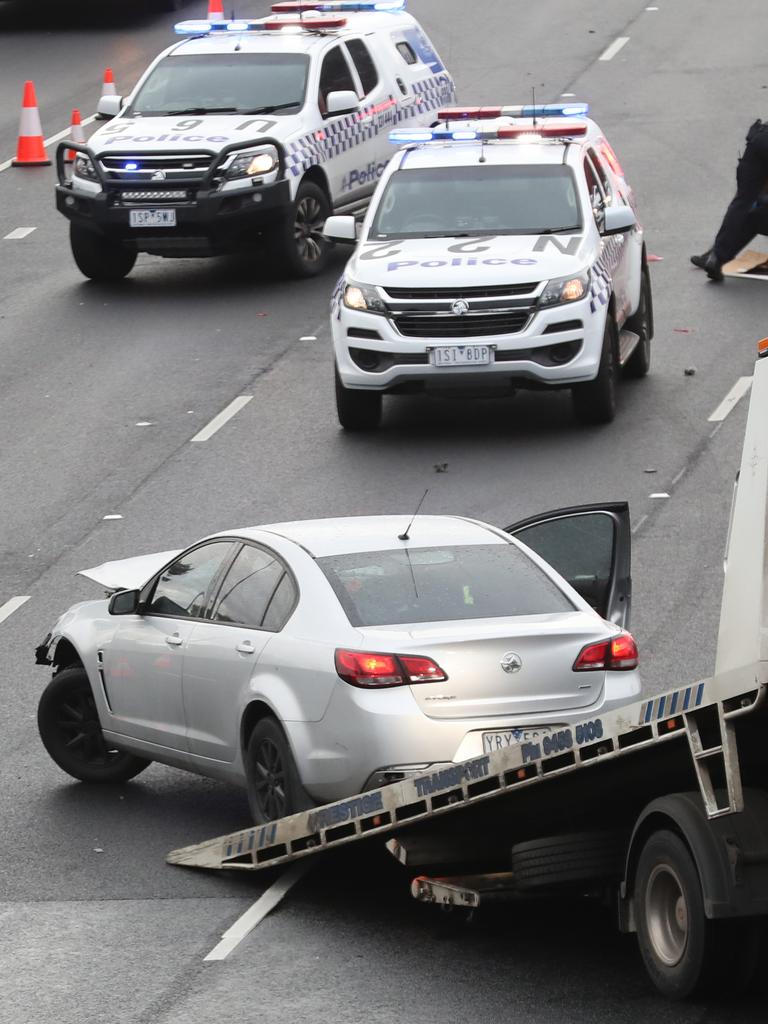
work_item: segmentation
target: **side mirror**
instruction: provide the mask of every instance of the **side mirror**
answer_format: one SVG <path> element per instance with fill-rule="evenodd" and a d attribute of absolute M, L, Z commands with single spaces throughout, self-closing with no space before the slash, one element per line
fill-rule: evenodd
<path fill-rule="evenodd" d="M 327 116 L 338 115 L 353 112 L 358 110 L 360 105 L 356 92 L 349 90 L 331 91 L 326 98 Z"/>
<path fill-rule="evenodd" d="M 116 592 L 110 599 L 108 607 L 108 611 L 110 615 L 128 615 L 138 613 L 140 604 L 140 590 L 125 590 Z"/>
<path fill-rule="evenodd" d="M 113 118 L 119 113 L 123 103 L 123 98 L 120 96 L 108 96 L 101 97 L 97 105 L 97 119 L 101 120 L 105 120 Z"/>
<path fill-rule="evenodd" d="M 628 206 L 607 206 L 603 212 L 604 219 L 601 234 L 605 236 L 622 233 L 630 230 L 636 226 L 637 221 L 633 210 Z"/>
<path fill-rule="evenodd" d="M 325 222 L 323 229 L 323 233 L 324 237 L 331 241 L 346 243 L 355 243 L 357 239 L 357 229 L 355 217 L 347 215 L 336 215 L 328 218 Z"/>

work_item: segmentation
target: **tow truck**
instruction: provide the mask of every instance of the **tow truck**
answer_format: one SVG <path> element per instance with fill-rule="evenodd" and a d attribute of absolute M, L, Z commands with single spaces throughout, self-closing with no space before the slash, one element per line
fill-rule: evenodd
<path fill-rule="evenodd" d="M 724 584 L 714 674 L 708 679 L 675 681 L 669 690 L 600 716 L 574 722 L 543 742 L 522 741 L 436 772 L 426 772 L 360 795 L 174 851 L 166 858 L 171 864 L 212 869 L 257 871 L 298 861 L 350 843 L 380 839 L 411 874 L 412 897 L 427 904 L 474 909 L 497 900 L 573 894 L 608 896 L 615 902 L 619 930 L 634 933 L 649 977 L 662 994 L 678 1000 L 716 985 L 729 991 L 747 983 L 756 970 L 764 922 L 768 914 L 768 617 L 768 338 L 759 342 L 740 468 L 734 491 L 726 548 Z"/>

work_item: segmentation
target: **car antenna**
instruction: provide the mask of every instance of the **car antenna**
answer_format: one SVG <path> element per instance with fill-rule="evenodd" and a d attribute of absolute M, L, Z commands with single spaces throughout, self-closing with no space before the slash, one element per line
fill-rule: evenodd
<path fill-rule="evenodd" d="M 406 541 L 410 539 L 409 532 L 417 515 L 429 492 L 429 488 L 427 488 L 418 504 L 414 513 L 406 529 L 402 534 L 398 535 L 398 539 L 402 541 Z"/>
<path fill-rule="evenodd" d="M 532 85 L 531 89 L 532 91 L 533 118 L 533 127 L 536 128 L 537 126 L 536 108 L 535 93 L 535 87 Z"/>

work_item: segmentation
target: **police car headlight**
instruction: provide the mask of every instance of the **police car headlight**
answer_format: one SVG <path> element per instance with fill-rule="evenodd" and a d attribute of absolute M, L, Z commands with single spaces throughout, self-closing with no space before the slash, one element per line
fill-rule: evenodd
<path fill-rule="evenodd" d="M 225 170 L 226 179 L 232 179 L 261 176 L 268 174 L 276 169 L 279 162 L 277 150 L 273 146 L 261 148 L 257 151 L 248 151 L 237 154 Z"/>
<path fill-rule="evenodd" d="M 73 169 L 73 174 L 81 178 L 93 181 L 98 181 L 99 179 L 96 169 L 90 157 L 84 154 L 78 153 L 75 158 Z"/>
<path fill-rule="evenodd" d="M 361 285 L 350 281 L 346 283 L 343 295 L 343 301 L 345 306 L 350 309 L 381 314 L 386 313 L 386 307 L 374 288 L 366 285 Z"/>
<path fill-rule="evenodd" d="M 589 286 L 589 273 L 586 271 L 581 274 L 554 279 L 548 281 L 539 299 L 539 306 L 552 306 L 577 301 L 583 298 L 588 294 Z"/>

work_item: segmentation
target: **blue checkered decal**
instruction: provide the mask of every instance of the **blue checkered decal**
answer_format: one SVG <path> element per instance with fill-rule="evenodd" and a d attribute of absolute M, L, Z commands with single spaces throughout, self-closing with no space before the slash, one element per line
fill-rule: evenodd
<path fill-rule="evenodd" d="M 639 725 L 648 724 L 654 720 L 658 720 L 691 710 L 700 706 L 704 697 L 705 684 L 701 682 L 645 702 L 641 708 Z"/>
<path fill-rule="evenodd" d="M 610 236 L 603 240 L 601 255 L 591 269 L 590 294 L 590 308 L 593 313 L 607 304 L 611 295 L 613 275 L 620 262 L 626 242 L 623 236 L 620 241 L 617 236 Z"/>

